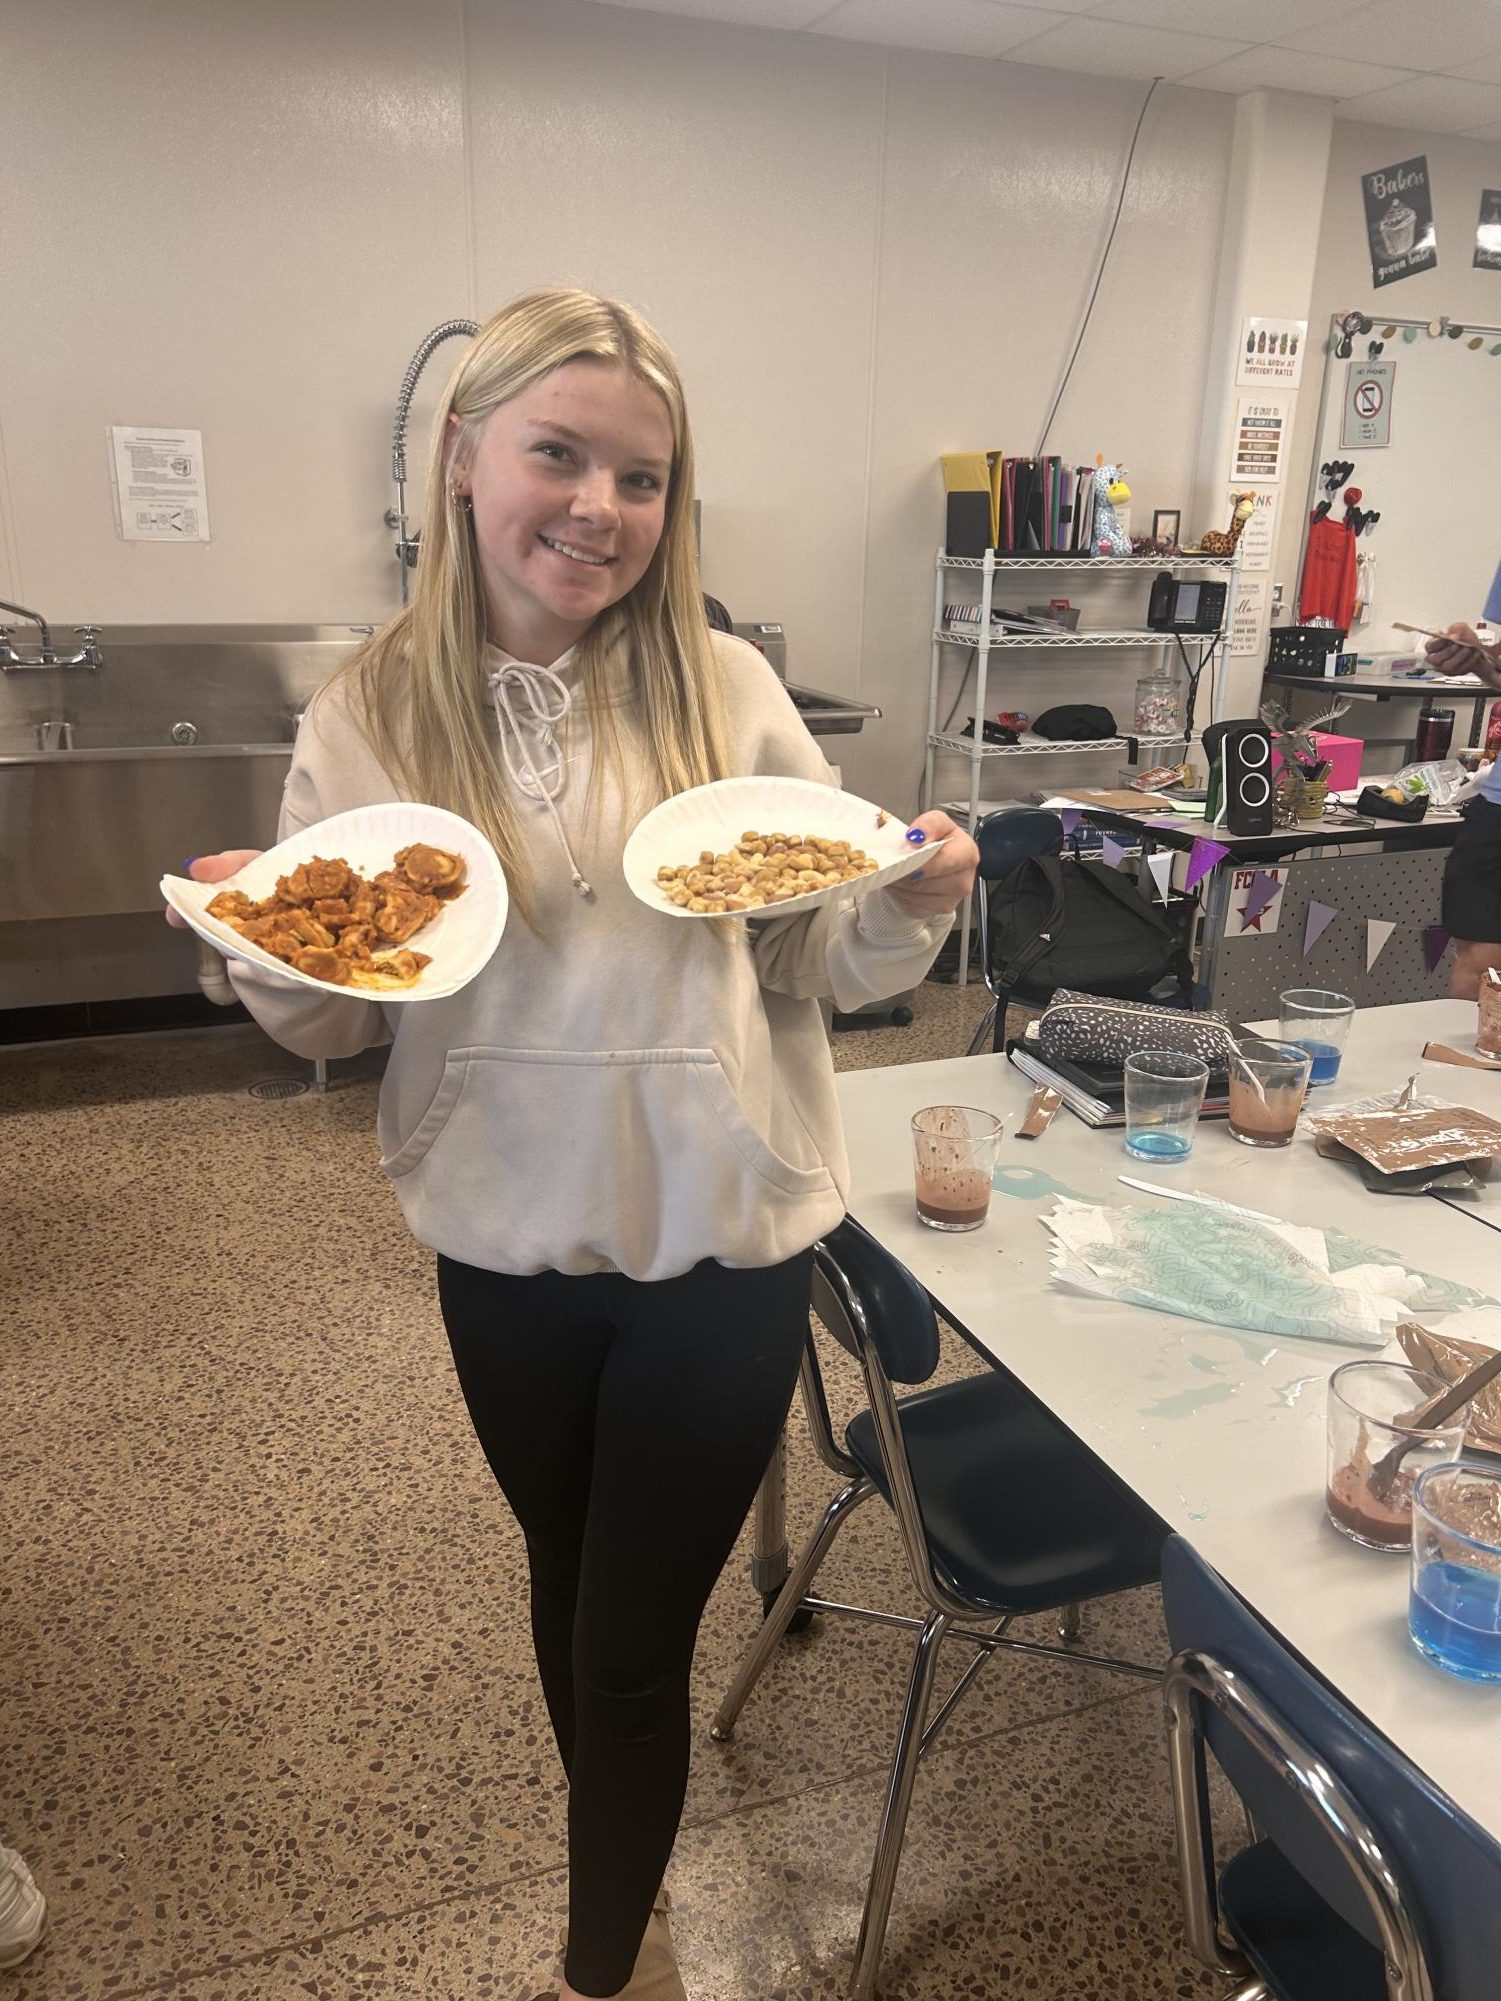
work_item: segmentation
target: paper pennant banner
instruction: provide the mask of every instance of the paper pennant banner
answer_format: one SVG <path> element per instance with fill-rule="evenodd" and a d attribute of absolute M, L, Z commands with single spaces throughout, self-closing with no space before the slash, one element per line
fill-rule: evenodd
<path fill-rule="evenodd" d="M 1170 887 L 1173 856 L 1171 850 L 1152 854 L 1148 858 L 1148 867 L 1162 901 L 1167 902 Z"/>
<path fill-rule="evenodd" d="M 1394 920 L 1367 920 L 1366 971 L 1371 970 L 1396 928 Z"/>
<path fill-rule="evenodd" d="M 1082 817 L 1081 811 L 1077 809 L 1061 809 L 1059 816 L 1064 838 L 1069 840 L 1075 832 Z"/>
<path fill-rule="evenodd" d="M 1201 879 L 1229 854 L 1230 850 L 1226 845 L 1207 838 L 1195 838 L 1192 844 L 1185 881 L 1185 890 L 1192 890 Z"/>
<path fill-rule="evenodd" d="M 1307 955 L 1339 913 L 1337 908 L 1315 900 L 1311 900 L 1308 909 L 1303 950 L 1303 957 Z"/>
<path fill-rule="evenodd" d="M 1243 915 L 1243 921 L 1249 926 L 1266 910 L 1277 895 L 1281 887 L 1279 879 L 1259 870 L 1254 872 Z"/>
<path fill-rule="evenodd" d="M 1107 866 L 1118 869 L 1125 856 L 1126 850 L 1123 844 L 1108 834 L 1103 834 L 1102 839 L 1102 858 Z"/>
<path fill-rule="evenodd" d="M 1423 946 L 1426 969 L 1431 973 L 1437 967 L 1450 941 L 1450 933 L 1441 924 L 1425 927 L 1423 935 Z"/>

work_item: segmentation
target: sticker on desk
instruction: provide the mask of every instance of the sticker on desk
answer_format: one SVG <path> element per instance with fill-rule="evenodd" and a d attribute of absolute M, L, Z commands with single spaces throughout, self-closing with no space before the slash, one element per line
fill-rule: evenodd
<path fill-rule="evenodd" d="M 1224 934 L 1227 940 L 1249 935 L 1268 936 L 1278 932 L 1287 868 L 1263 868 L 1233 870 Z"/>

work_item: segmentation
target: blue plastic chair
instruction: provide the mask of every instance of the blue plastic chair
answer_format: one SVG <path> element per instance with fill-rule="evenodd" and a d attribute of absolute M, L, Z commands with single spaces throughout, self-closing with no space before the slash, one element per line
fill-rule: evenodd
<path fill-rule="evenodd" d="M 991 1001 L 965 1054 L 977 1054 L 990 1036 L 995 1051 L 1004 1048 L 1006 1013 L 1009 1004 L 1046 1005 L 1054 988 L 1024 981 L 1012 989 L 1001 982 L 992 955 L 989 918 L 990 888 L 1008 877 L 1025 861 L 1039 855 L 1060 853 L 1063 839 L 1062 821 L 1055 811 L 1021 809 L 993 812 L 981 818 L 974 835 L 981 855 L 975 888 L 980 967 Z"/>
<path fill-rule="evenodd" d="M 1290 1651 L 1180 1536 L 1165 1544 L 1161 1565 L 1164 1606 L 1174 1654 L 1164 1684 L 1182 1884 L 1190 1943 L 1203 1963 L 1240 1982 L 1226 2001 L 1493 2001 L 1501 1991 L 1501 1848 Z M 1238 1793 L 1260 1837 L 1217 1873 L 1204 1779 L 1206 1744 Z M 1477 1730 L 1496 1727 L 1477 1713 Z"/>
<path fill-rule="evenodd" d="M 803 1366 L 804 1402 L 819 1455 L 847 1478 L 795 1563 L 717 1713 L 710 1734 L 724 1742 L 785 1631 L 800 1611 L 838 1614 L 908 1627 L 917 1637 L 864 1908 L 851 1991 L 857 2001 L 873 1995 L 918 1764 L 991 1654 L 1005 1648 L 1160 1679 L 1158 1668 L 1005 1636 L 1016 1616 L 1058 1610 L 1156 1580 L 1164 1527 L 1022 1384 L 1000 1369 L 898 1400 L 891 1385 L 927 1382 L 938 1364 L 939 1340 L 932 1300 L 913 1275 L 858 1224 L 848 1219 L 816 1249 L 812 1306 L 823 1323 L 861 1365 L 869 1405 L 848 1426 L 842 1448 L 834 1439 L 811 1329 Z M 816 1573 L 845 1520 L 877 1494 L 893 1511 L 914 1585 L 928 1608 L 922 1619 L 828 1601 L 811 1593 Z M 927 1717 L 940 1648 L 946 1636 L 975 1648 L 975 1656 L 931 1722 Z"/>

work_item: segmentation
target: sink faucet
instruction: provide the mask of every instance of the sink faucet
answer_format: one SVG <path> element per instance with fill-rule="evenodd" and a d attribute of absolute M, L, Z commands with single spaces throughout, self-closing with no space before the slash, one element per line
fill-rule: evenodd
<path fill-rule="evenodd" d="M 32 658 L 17 654 L 11 642 L 12 627 L 0 625 L 0 671 L 85 667 L 93 671 L 103 666 L 103 654 L 97 642 L 100 628 L 91 624 L 72 628 L 82 638 L 84 644 L 73 655 L 59 656 L 53 648 L 51 630 L 46 620 L 37 611 L 0 600 L 0 612 L 10 612 L 34 622 L 39 630 L 40 641 L 37 653 Z"/>
<path fill-rule="evenodd" d="M 478 322 L 466 319 L 450 319 L 439 324 L 424 337 L 409 363 L 398 394 L 393 425 L 392 476 L 397 490 L 396 507 L 385 511 L 384 523 L 397 531 L 395 551 L 400 570 L 402 605 L 407 604 L 409 595 L 408 570 L 416 564 L 419 550 L 420 530 L 409 532 L 406 510 L 406 430 L 410 406 L 419 379 L 434 350 L 450 337 L 472 338 L 479 330 Z"/>

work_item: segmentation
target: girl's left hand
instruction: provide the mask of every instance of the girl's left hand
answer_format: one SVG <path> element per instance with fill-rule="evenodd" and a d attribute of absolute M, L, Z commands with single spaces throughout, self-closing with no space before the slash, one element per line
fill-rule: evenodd
<path fill-rule="evenodd" d="M 924 832 L 930 842 L 944 841 L 943 847 L 935 852 L 930 863 L 887 888 L 887 893 L 912 915 L 931 919 L 962 907 L 972 891 L 980 856 L 975 842 L 940 810 L 921 815 L 912 825 Z"/>

